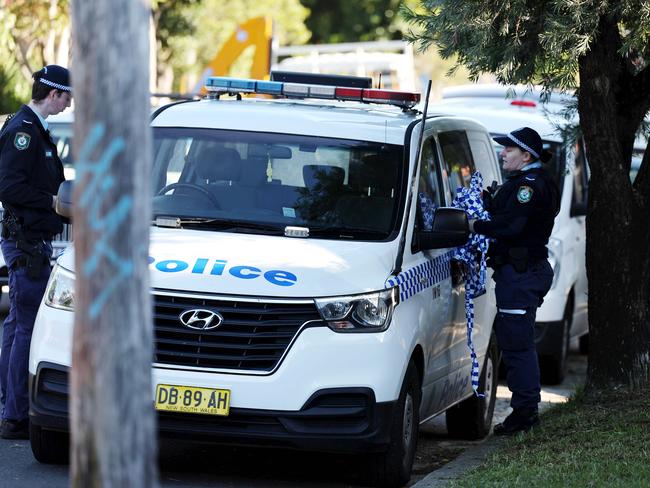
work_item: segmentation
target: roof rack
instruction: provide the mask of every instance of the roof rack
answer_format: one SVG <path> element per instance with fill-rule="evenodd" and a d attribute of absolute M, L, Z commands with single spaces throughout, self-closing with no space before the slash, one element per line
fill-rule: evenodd
<path fill-rule="evenodd" d="M 302 99 L 311 98 L 386 104 L 398 106 L 404 109 L 412 109 L 420 100 L 420 93 L 368 88 L 367 84 L 371 78 L 345 76 L 282 72 L 274 72 L 271 76 L 284 81 L 268 81 L 223 77 L 208 77 L 206 84 L 206 90 L 218 98 L 222 94 L 237 95 L 239 99 L 242 93 L 251 93 Z M 300 82 L 289 81 L 299 79 L 304 81 Z"/>

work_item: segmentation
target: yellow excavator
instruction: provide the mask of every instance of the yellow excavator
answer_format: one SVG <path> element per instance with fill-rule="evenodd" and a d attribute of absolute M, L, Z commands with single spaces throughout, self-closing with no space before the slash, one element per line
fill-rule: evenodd
<path fill-rule="evenodd" d="M 206 68 L 200 78 L 193 93 L 205 94 L 204 82 L 210 76 L 226 76 L 234 63 L 244 50 L 251 46 L 255 47 L 250 76 L 254 79 L 269 79 L 271 56 L 271 47 L 273 35 L 273 25 L 270 17 L 255 17 L 239 25 Z"/>
<path fill-rule="evenodd" d="M 250 79 L 268 80 L 271 68 L 292 71 L 370 76 L 379 81 L 386 88 L 408 90 L 412 91 L 416 89 L 416 80 L 412 46 L 405 41 L 381 41 L 315 45 L 287 46 L 282 47 L 273 45 L 273 22 L 270 17 L 263 16 L 253 18 L 239 25 L 204 70 L 189 96 L 206 95 L 204 84 L 209 76 L 227 76 L 238 57 L 249 47 L 254 47 L 253 61 L 250 70 Z"/>

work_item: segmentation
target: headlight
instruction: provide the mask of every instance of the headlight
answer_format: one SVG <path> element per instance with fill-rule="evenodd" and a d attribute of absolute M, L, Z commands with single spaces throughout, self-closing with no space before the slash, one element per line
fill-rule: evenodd
<path fill-rule="evenodd" d="M 362 295 L 315 299 L 316 306 L 321 316 L 332 330 L 339 332 L 380 332 L 386 330 L 390 324 L 393 311 L 399 301 L 397 287 Z"/>
<path fill-rule="evenodd" d="M 75 282 L 75 278 L 73 273 L 57 265 L 53 269 L 45 294 L 45 304 L 51 307 L 70 311 L 74 311 L 75 291 L 74 293 Z"/>
<path fill-rule="evenodd" d="M 563 249 L 561 240 L 554 238 L 550 238 L 548 244 L 549 255 L 548 260 L 551 265 L 554 274 L 553 279 L 551 286 L 551 289 L 555 287 L 557 283 L 560 272 L 560 268 L 562 257 L 562 253 Z"/>

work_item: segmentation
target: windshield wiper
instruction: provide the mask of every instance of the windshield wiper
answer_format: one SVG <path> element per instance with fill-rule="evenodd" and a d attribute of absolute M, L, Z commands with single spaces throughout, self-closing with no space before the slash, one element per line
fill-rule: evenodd
<path fill-rule="evenodd" d="M 163 227 L 188 228 L 217 230 L 230 232 L 253 233 L 263 233 L 269 235 L 283 235 L 285 230 L 277 225 L 264 223 L 226 219 L 195 217 L 191 218 L 183 217 L 157 217 L 155 223 L 156 226 Z"/>

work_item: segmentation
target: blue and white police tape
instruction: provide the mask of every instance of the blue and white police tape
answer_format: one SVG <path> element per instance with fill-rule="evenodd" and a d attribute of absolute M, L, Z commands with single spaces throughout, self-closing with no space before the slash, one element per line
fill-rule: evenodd
<path fill-rule="evenodd" d="M 472 361 L 471 382 L 474 391 L 479 397 L 484 395 L 478 392 L 479 380 L 479 366 L 472 338 L 474 322 L 474 298 L 485 293 L 486 279 L 487 274 L 486 257 L 489 245 L 489 239 L 483 235 L 472 234 L 467 244 L 455 250 L 452 259 L 464 263 L 466 271 L 465 295 L 465 307 L 467 322 L 467 343 Z M 482 199 L 483 179 L 480 172 L 476 172 L 471 176 L 470 186 L 458 188 L 456 196 L 451 206 L 465 210 L 469 219 L 489 220 L 489 214 L 484 208 Z"/>

